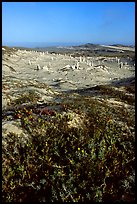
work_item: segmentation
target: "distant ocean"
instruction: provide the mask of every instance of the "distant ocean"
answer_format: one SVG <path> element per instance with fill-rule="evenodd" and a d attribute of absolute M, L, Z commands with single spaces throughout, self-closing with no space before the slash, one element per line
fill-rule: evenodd
<path fill-rule="evenodd" d="M 31 48 L 42 47 L 40 48 L 45 47 L 52 47 L 63 46 L 61 47 L 70 46 L 75 46 L 85 44 L 85 42 L 74 42 L 76 43 L 70 42 L 64 42 L 66 43 L 62 42 L 50 42 L 52 43 L 46 42 L 48 43 L 44 42 L 43 43 L 37 42 L 33 43 L 29 42 L 27 44 L 27 42 L 25 43 L 2 43 L 3 46 L 16 47 L 22 47 Z"/>
<path fill-rule="evenodd" d="M 121 44 L 129 46 L 134 46 L 134 44 L 132 43 L 104 43 L 88 42 L 42 42 L 44 43 L 38 42 L 32 42 L 18 43 L 14 43 L 8 42 L 10 43 L 2 43 L 2 46 L 17 47 L 35 48 L 51 47 L 61 47 L 74 46 L 86 44 L 89 43 L 98 44 L 102 45 L 100 44 L 106 45 L 117 44 Z"/>

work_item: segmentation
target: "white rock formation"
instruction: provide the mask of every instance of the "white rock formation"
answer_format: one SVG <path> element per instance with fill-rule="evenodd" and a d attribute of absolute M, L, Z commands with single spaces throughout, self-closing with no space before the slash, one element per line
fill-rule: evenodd
<path fill-rule="evenodd" d="M 28 65 L 31 65 L 31 61 L 29 59 Z"/>
<path fill-rule="evenodd" d="M 119 65 L 120 62 L 120 59 L 118 57 L 117 61 Z"/>
<path fill-rule="evenodd" d="M 43 69 L 47 71 L 49 71 L 49 70 L 48 66 L 44 65 L 46 66 L 43 66 Z"/>
<path fill-rule="evenodd" d="M 88 64 L 91 68 L 92 64 L 90 61 Z"/>
<path fill-rule="evenodd" d="M 79 68 L 79 62 L 77 60 L 76 67 L 78 70 Z"/>
<path fill-rule="evenodd" d="M 81 61 L 79 62 L 82 62 L 82 58 L 81 55 L 79 60 Z"/>
<path fill-rule="evenodd" d="M 66 65 L 62 68 L 71 68 L 71 65 Z"/>
<path fill-rule="evenodd" d="M 72 70 L 75 70 L 76 66 L 75 68 L 76 65 L 72 65 Z"/>
<path fill-rule="evenodd" d="M 83 57 L 83 62 L 85 62 L 85 57 Z"/>

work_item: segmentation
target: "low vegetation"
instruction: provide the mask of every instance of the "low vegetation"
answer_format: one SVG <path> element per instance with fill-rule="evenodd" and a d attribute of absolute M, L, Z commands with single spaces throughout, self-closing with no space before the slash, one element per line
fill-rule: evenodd
<path fill-rule="evenodd" d="M 58 201 L 63 202 L 84 202 L 88 201 L 92 202 L 119 201 L 134 201 L 135 197 L 135 129 L 134 112 L 131 112 L 123 106 L 122 108 L 112 107 L 107 103 L 88 96 L 73 95 L 63 94 L 60 103 L 49 103 L 43 107 L 37 106 L 30 107 L 26 106 L 17 106 L 13 112 L 13 119 L 20 121 L 20 126 L 28 136 L 27 140 L 22 134 L 23 143 L 18 134 L 10 133 L 3 138 L 2 157 L 2 198 L 3 202 L 54 202 Z M 29 99 L 25 96 L 16 100 L 16 105 L 20 105 Z M 37 97 L 30 94 L 29 97 L 34 103 Z M 102 91 L 112 92 L 112 90 L 104 87 Z M 133 103 L 132 99 L 128 99 L 126 103 Z M 122 100 L 125 100 L 121 94 Z"/>

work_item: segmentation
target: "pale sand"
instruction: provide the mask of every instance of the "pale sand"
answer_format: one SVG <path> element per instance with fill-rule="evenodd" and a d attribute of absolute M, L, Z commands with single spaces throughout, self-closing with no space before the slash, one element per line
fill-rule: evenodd
<path fill-rule="evenodd" d="M 7 108 L 10 103 L 16 99 L 24 94 L 25 92 L 34 91 L 40 96 L 40 100 L 37 101 L 38 104 L 53 101 L 61 92 L 66 91 L 74 91 L 83 89 L 84 90 L 93 87 L 97 85 L 110 84 L 126 78 L 135 77 L 135 66 L 133 66 L 129 58 L 127 60 L 127 65 L 123 65 L 121 69 L 118 63 L 114 57 L 75 57 L 70 57 L 70 55 L 65 55 L 51 54 L 40 52 L 18 50 L 18 51 L 9 56 L 6 54 L 3 55 L 2 64 L 2 106 L 3 110 Z M 22 130 L 17 123 L 7 122 L 2 125 L 3 134 L 7 134 L 9 132 L 16 132 L 21 135 L 23 134 Z M 117 105 L 117 106 L 122 105 L 112 100 L 108 100 L 109 103 Z M 93 66 L 89 66 L 90 62 L 93 63 Z M 74 69 L 74 65 L 79 66 Z M 73 121 L 74 125 L 78 121 Z M 76 119 L 80 122 L 79 118 Z M 36 70 L 38 66 L 39 70 Z"/>
<path fill-rule="evenodd" d="M 64 71 L 64 66 L 68 65 L 72 66 L 77 63 L 77 60 L 79 60 L 79 57 L 74 58 L 70 58 L 70 56 L 66 56 L 54 54 L 45 54 L 38 52 L 37 53 L 26 51 L 26 52 L 18 50 L 16 53 L 9 57 L 5 56 L 3 57 L 2 76 L 9 75 L 7 76 L 15 77 L 20 80 L 37 80 L 46 83 L 47 85 L 56 87 L 56 89 L 63 90 L 76 89 L 81 87 L 83 88 L 87 86 L 94 86 L 99 84 L 103 84 L 110 83 L 114 79 L 120 79 L 128 77 L 134 76 L 135 67 L 129 64 L 125 65 L 120 69 L 119 66 L 115 59 L 116 58 L 106 57 L 107 61 L 103 61 L 96 57 L 85 59 L 85 61 L 92 61 L 94 66 L 90 66 L 85 62 L 79 62 L 79 69 L 66 68 Z M 37 71 L 37 64 L 42 68 L 44 68 Z M 104 68 L 98 66 L 98 64 L 106 66 Z M 55 82 L 61 78 L 62 82 Z M 6 57 L 9 60 L 5 60 Z M 56 86 L 59 85 L 59 88 Z"/>

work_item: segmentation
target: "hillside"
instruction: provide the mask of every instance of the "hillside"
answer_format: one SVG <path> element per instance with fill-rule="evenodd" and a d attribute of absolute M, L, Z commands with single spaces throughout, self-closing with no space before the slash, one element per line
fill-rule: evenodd
<path fill-rule="evenodd" d="M 116 56 L 99 56 L 92 53 L 91 56 L 86 56 L 86 52 L 81 55 L 81 52 L 74 50 L 70 53 L 63 51 L 63 53 L 51 52 L 45 50 L 41 51 L 4 47 L 2 58 L 2 179 L 2 202 L 84 202 L 88 201 L 93 202 L 112 202 L 119 201 L 130 202 L 135 201 L 135 76 L 134 53 L 128 57 L 126 50 L 123 57 L 120 53 Z"/>

